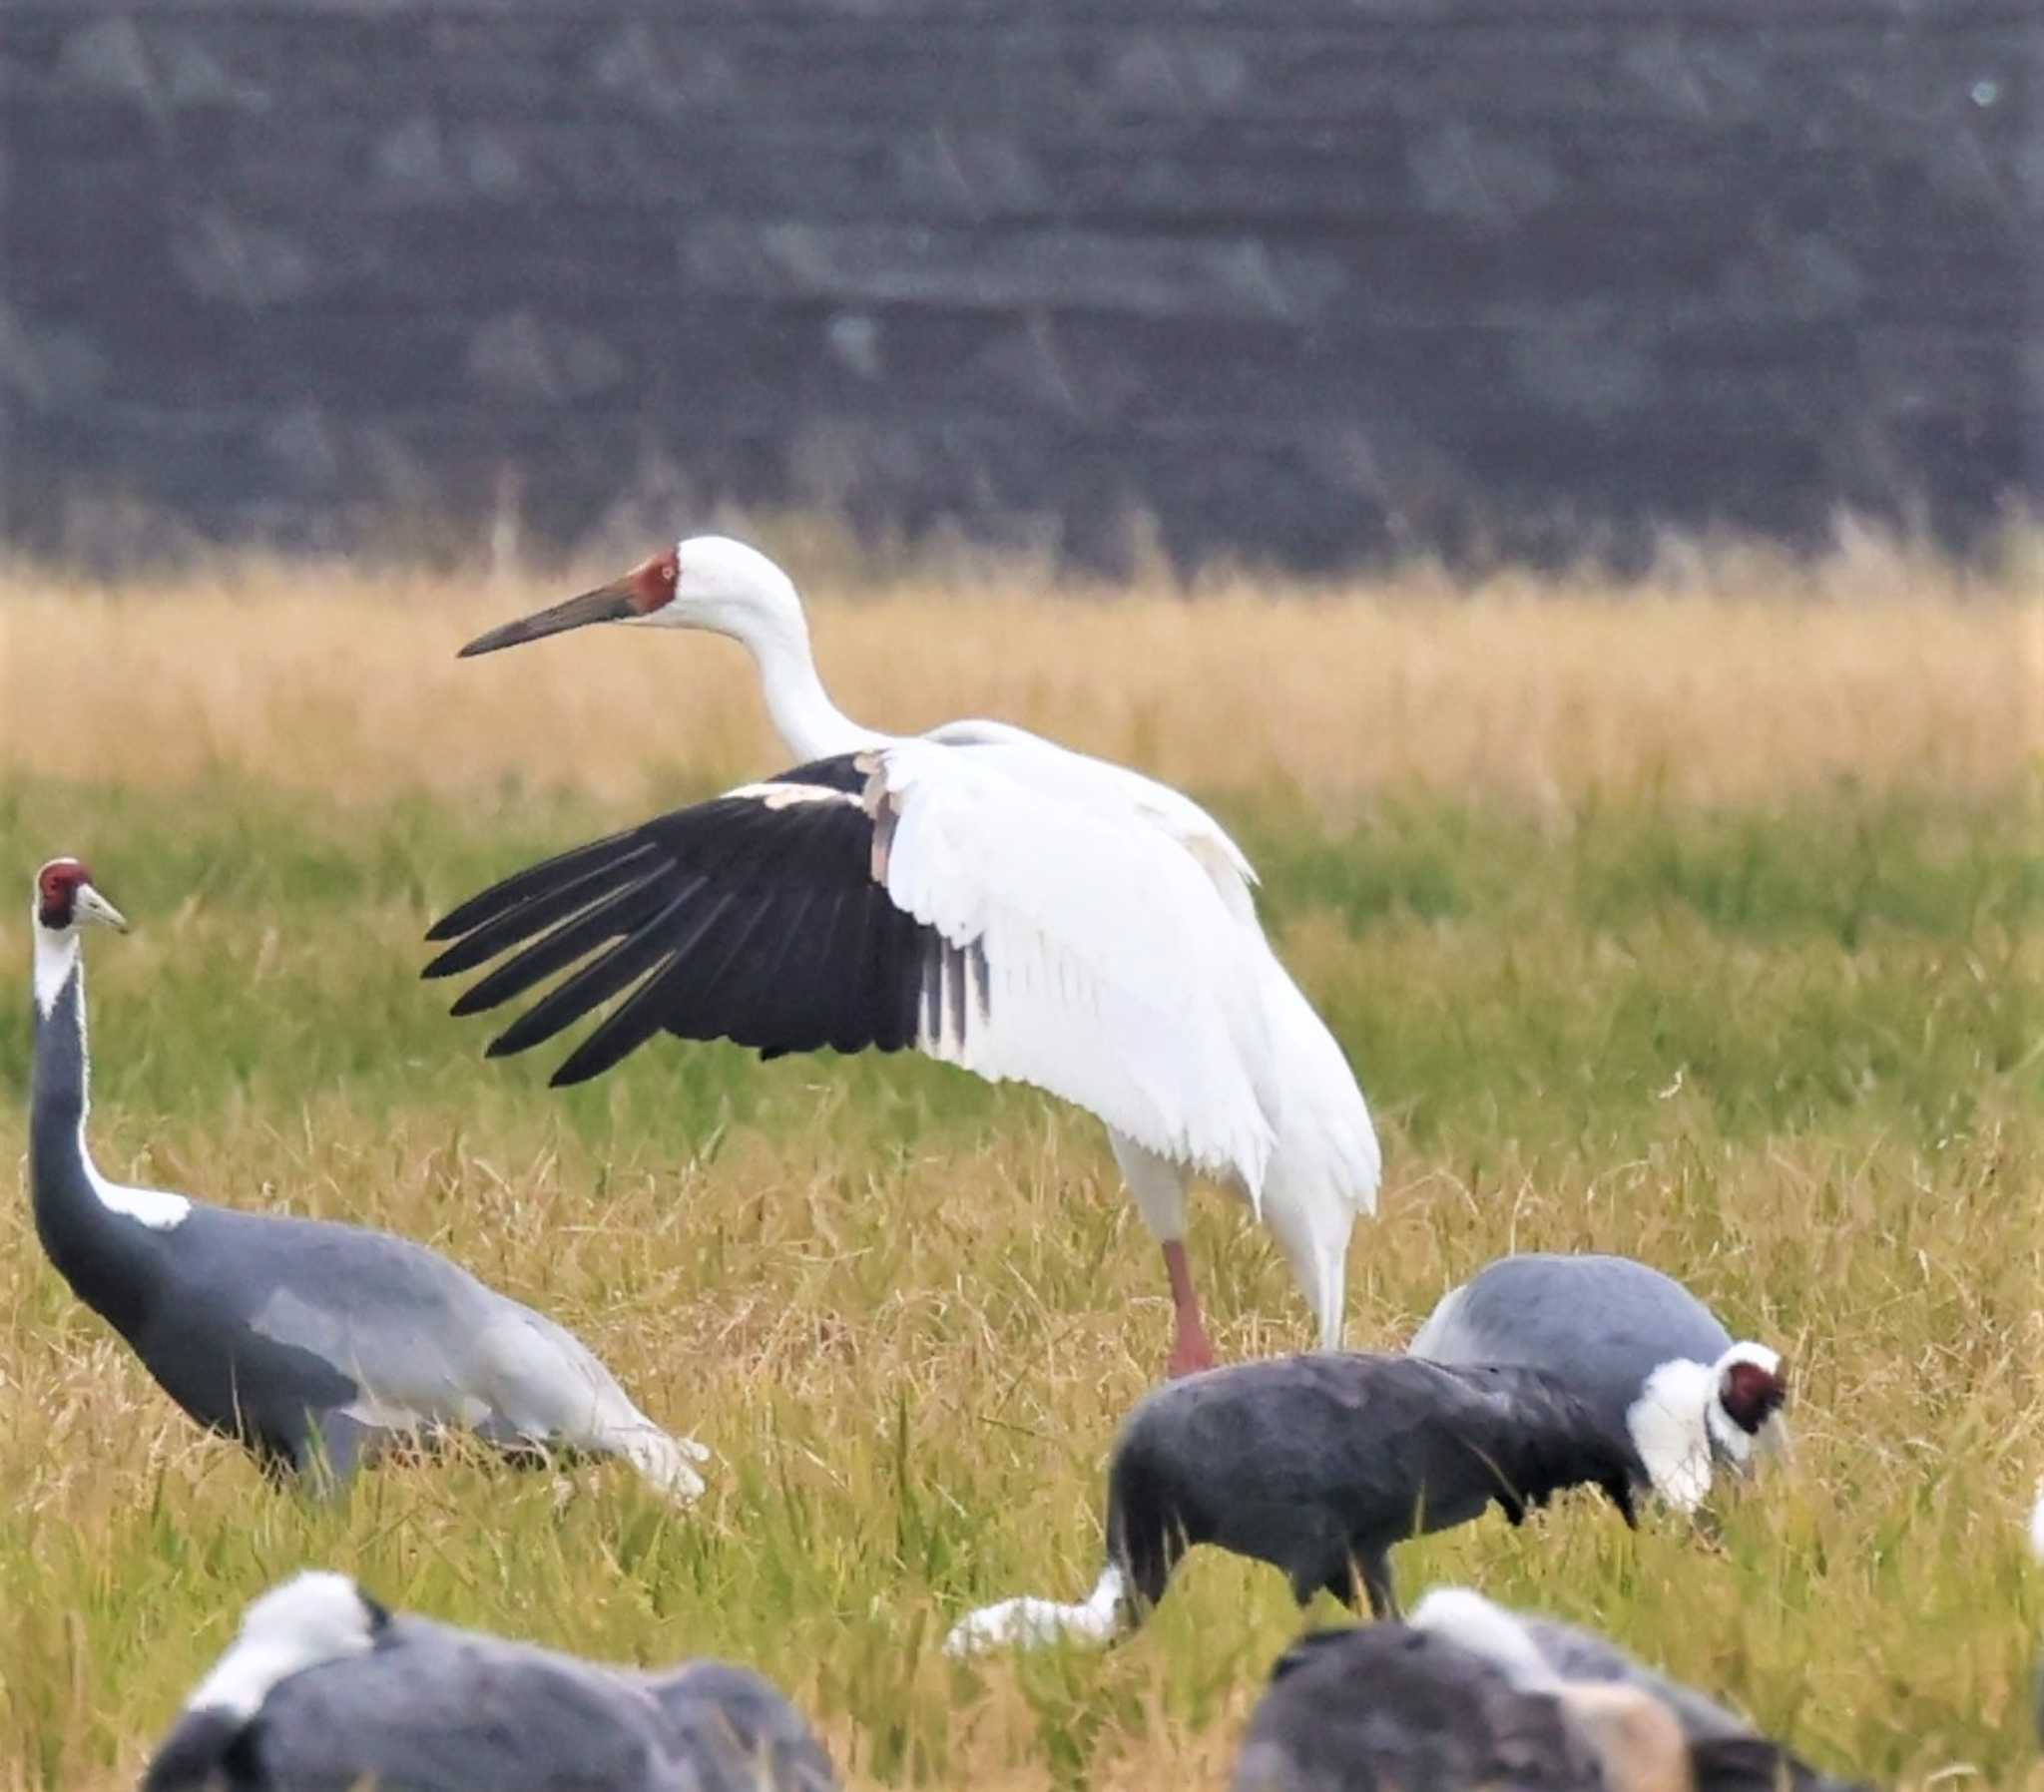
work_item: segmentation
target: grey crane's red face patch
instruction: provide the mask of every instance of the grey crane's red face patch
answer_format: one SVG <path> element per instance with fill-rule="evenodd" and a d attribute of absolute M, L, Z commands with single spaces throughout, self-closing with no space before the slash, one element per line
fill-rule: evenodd
<path fill-rule="evenodd" d="M 1757 1363 L 1741 1361 L 1730 1364 L 1725 1370 L 1720 1399 L 1733 1421 L 1749 1434 L 1757 1433 L 1762 1425 L 1785 1404 L 1787 1396 L 1786 1367 L 1780 1372 L 1770 1370 Z"/>
<path fill-rule="evenodd" d="M 78 891 L 94 882 L 90 870 L 82 861 L 74 858 L 60 858 L 45 864 L 36 876 L 37 918 L 44 927 L 58 930 L 70 927 L 76 921 Z"/>

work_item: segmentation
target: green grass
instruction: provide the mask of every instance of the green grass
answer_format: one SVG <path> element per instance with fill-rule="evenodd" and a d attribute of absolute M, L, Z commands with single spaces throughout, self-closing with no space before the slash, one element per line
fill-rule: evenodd
<path fill-rule="evenodd" d="M 430 1241 L 584 1331 L 656 1416 L 718 1450 L 710 1495 L 677 1515 L 612 1467 L 514 1475 L 479 1460 L 375 1473 L 330 1508 L 273 1493 L 234 1448 L 196 1435 L 48 1268 L 18 1197 L 0 1227 L 0 1788 L 120 1785 L 256 1589 L 310 1562 L 349 1568 L 393 1601 L 596 1653 L 650 1661 L 709 1651 L 760 1664 L 805 1702 L 854 1784 L 1219 1786 L 1267 1667 L 1298 1621 L 1275 1572 L 1198 1559 L 1148 1631 L 1122 1649 L 962 1670 L 934 1653 L 959 1608 L 1013 1591 L 1080 1592 L 1096 1568 L 1099 1471 L 1117 1418 L 1157 1373 L 1168 1333 L 1161 1273 L 1093 1122 L 1042 1100 L 903 1059 L 756 1061 L 732 1049 L 657 1045 L 581 1091 L 543 1088 L 568 1042 L 501 1065 L 481 1059 L 491 1020 L 450 1021 L 451 987 L 418 982 L 429 918 L 498 873 L 631 817 L 578 799 L 522 793 L 341 810 L 226 772 L 181 793 L 22 778 L 0 798 L 0 865 L 80 851 L 139 930 L 90 940 L 98 1154 L 111 1172 L 226 1200 L 381 1223 Z M 1542 811 L 1387 798 L 1329 817 L 1281 794 L 1217 802 L 1266 872 L 1265 907 L 1288 960 L 1355 1062 L 1386 1137 L 1385 1202 L 1351 1256 L 1350 1342 L 1395 1345 L 1450 1281 L 1513 1245 L 1623 1249 L 1684 1275 L 1740 1330 L 1781 1343 L 1795 1367 L 1799 1456 L 1789 1472 L 1719 1502 L 1715 1544 L 1660 1516 L 1634 1538 L 1585 1500 L 1518 1534 L 1494 1519 L 1399 1554 L 1407 1593 L 1448 1575 L 1586 1619 L 1783 1728 L 1820 1760 L 1892 1784 L 1966 1762 L 1992 1785 L 2018 1785 L 2032 1758 L 2027 1687 L 2041 1598 L 2021 1563 L 2017 1519 L 2044 1459 L 2037 1294 L 2044 1243 L 2044 1035 L 2037 998 L 2044 877 L 2035 794 L 1969 804 L 1838 787 L 1786 807 L 1711 811 L 1644 797 Z M 1227 1355 L 1302 1347 L 1304 1315 L 1271 1247 L 1227 1200 L 1203 1196 L 1192 1247 Z M 0 1031 L 0 1150 L 21 1157 L 26 1025 Z M 0 931 L 25 1007 L 26 928 Z"/>

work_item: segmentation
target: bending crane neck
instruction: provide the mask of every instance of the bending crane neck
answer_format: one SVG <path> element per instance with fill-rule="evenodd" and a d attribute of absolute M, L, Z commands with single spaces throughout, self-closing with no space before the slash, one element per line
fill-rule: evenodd
<path fill-rule="evenodd" d="M 806 624 L 797 614 L 793 619 L 740 637 L 757 664 L 766 708 L 776 731 L 799 763 L 858 750 L 881 743 L 882 737 L 845 716 L 829 698 L 817 671 Z"/>
<path fill-rule="evenodd" d="M 37 1232 L 50 1259 L 81 1298 L 127 1335 L 140 1323 L 155 1233 L 109 1207 L 100 1190 L 105 1184 L 91 1160 L 85 1134 L 90 1103 L 83 963 L 76 934 L 53 934 L 38 926 L 35 940 L 34 1029 L 29 1145 L 31 1196 Z"/>

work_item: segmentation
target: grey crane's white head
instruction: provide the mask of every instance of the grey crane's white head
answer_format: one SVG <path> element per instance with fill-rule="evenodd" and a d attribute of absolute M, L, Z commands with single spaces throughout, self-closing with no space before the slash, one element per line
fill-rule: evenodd
<path fill-rule="evenodd" d="M 1779 1353 L 1767 1346 L 1745 1340 L 1732 1346 L 1713 1364 L 1678 1358 L 1657 1367 L 1627 1414 L 1628 1429 L 1657 1494 L 1681 1511 L 1693 1512 L 1710 1492 L 1716 1463 L 1723 1461 L 1744 1472 L 1752 1465 L 1757 1447 L 1766 1439 L 1773 1440 L 1779 1427 L 1770 1425 L 1788 1397 L 1787 1373 Z"/>
<path fill-rule="evenodd" d="M 729 636 L 751 645 L 766 637 L 805 630 L 800 601 L 788 576 L 764 553 L 724 536 L 698 536 L 655 555 L 614 581 L 483 634 L 462 648 L 458 657 L 473 657 L 597 623 L 625 623 L 700 630 Z"/>
<path fill-rule="evenodd" d="M 37 871 L 34 888 L 34 917 L 38 928 L 57 933 L 70 932 L 85 923 L 96 923 L 126 932 L 128 924 L 119 911 L 96 888 L 91 871 L 83 861 L 69 856 L 51 859 Z"/>
<path fill-rule="evenodd" d="M 36 874 L 33 889 L 32 916 L 34 927 L 34 996 L 40 1012 L 47 1017 L 77 959 L 79 929 L 90 922 L 126 932 L 128 924 L 118 909 L 97 890 L 90 869 L 80 859 L 60 856 L 45 863 Z"/>
<path fill-rule="evenodd" d="M 259 1596 L 246 1608 L 237 1638 L 187 1700 L 186 1710 L 222 1710 L 244 1720 L 254 1716 L 275 1685 L 291 1675 L 333 1661 L 367 1653 L 390 1622 L 389 1612 L 344 1574 L 308 1569 Z"/>
<path fill-rule="evenodd" d="M 1706 1410 L 1714 1447 L 1742 1469 L 1751 1463 L 1757 1445 L 1780 1428 L 1774 1423 L 1788 1398 L 1788 1374 L 1781 1355 L 1770 1347 L 1751 1341 L 1741 1341 L 1731 1346 L 1712 1367 L 1715 1395 Z"/>

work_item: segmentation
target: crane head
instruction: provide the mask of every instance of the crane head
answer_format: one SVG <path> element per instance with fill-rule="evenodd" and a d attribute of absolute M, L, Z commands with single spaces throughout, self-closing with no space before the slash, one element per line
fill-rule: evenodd
<path fill-rule="evenodd" d="M 1788 1390 L 1787 1366 L 1777 1351 L 1767 1346 L 1749 1341 L 1734 1344 L 1714 1366 L 1716 1383 L 1713 1397 L 1706 1409 L 1707 1433 L 1715 1451 L 1742 1469 L 1750 1465 L 1757 1442 L 1779 1442 L 1780 1427 L 1768 1427 L 1786 1403 Z"/>
<path fill-rule="evenodd" d="M 693 537 L 653 556 L 617 579 L 485 633 L 460 649 L 458 657 L 472 657 L 598 623 L 621 622 L 706 630 L 750 642 L 758 640 L 764 627 L 800 623 L 800 604 L 786 575 L 766 555 L 727 537 Z"/>
<path fill-rule="evenodd" d="M 80 859 L 62 856 L 45 863 L 36 875 L 34 912 L 37 923 L 44 929 L 61 932 L 85 922 L 95 922 L 125 933 L 129 924 L 117 909 L 95 888 L 90 870 Z"/>

